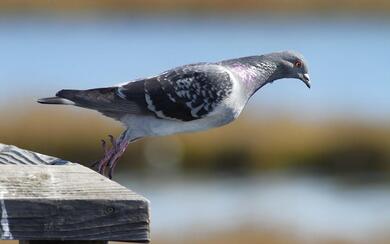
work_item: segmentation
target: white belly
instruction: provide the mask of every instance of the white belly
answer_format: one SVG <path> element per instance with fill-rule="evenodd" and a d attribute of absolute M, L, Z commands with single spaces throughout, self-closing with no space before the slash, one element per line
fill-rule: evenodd
<path fill-rule="evenodd" d="M 196 120 L 185 122 L 180 121 L 163 119 L 159 119 L 153 116 L 139 116 L 129 115 L 123 118 L 122 121 L 132 132 L 132 137 L 159 136 L 167 135 L 184 132 L 191 132 L 205 130 L 211 128 L 218 127 L 229 123 L 239 116 L 233 110 L 226 108 L 220 108 L 210 115 L 206 117 Z"/>

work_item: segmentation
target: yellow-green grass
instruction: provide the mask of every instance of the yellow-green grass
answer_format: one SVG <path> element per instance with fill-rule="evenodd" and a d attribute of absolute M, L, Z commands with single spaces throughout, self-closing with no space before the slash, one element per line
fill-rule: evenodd
<path fill-rule="evenodd" d="M 0 10 L 7 11 L 12 11 L 49 10 L 70 12 L 85 11 L 96 11 L 100 12 L 121 11 L 139 13 L 139 11 L 150 12 L 170 13 L 180 11 L 200 13 L 215 12 L 263 12 L 268 11 L 289 13 L 296 12 L 337 12 L 341 11 L 360 12 L 385 12 L 390 10 L 390 2 L 386 0 L 341 0 L 337 1 L 319 0 L 302 0 L 296 1 L 274 0 L 215 0 L 211 1 L 207 0 L 150 0 L 146 1 L 140 0 L 102 0 L 96 1 L 92 0 L 76 1 L 58 0 L 54 1 L 40 0 L 4 0 L 0 2 Z"/>
<path fill-rule="evenodd" d="M 171 142 L 175 145 L 179 144 L 182 153 L 178 165 L 180 169 L 201 170 L 208 170 L 247 171 L 297 167 L 309 167 L 321 170 L 362 171 L 385 171 L 390 170 L 390 125 L 337 119 L 318 122 L 303 122 L 292 118 L 268 119 L 251 118 L 244 116 L 237 121 L 224 127 L 203 132 L 177 135 L 159 138 L 150 138 L 136 142 L 130 145 L 123 161 L 132 161 L 132 164 L 122 164 L 121 167 L 133 166 L 138 167 L 145 167 L 145 146 L 149 143 L 165 145 Z M 118 135 L 122 129 L 120 124 L 91 111 L 67 107 L 60 108 L 47 106 L 40 108 L 13 108 L 8 111 L 0 110 L 1 119 L 0 124 L 0 142 L 10 144 L 70 160 L 88 164 L 102 156 L 100 140 L 109 134 Z"/>

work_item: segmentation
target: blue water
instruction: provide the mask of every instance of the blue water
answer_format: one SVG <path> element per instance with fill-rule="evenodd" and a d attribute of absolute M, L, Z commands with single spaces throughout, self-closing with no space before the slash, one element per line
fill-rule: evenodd
<path fill-rule="evenodd" d="M 77 15 L 73 16 L 51 15 L 36 16 L 4 15 L 0 18 L 0 102 L 4 107 L 16 101 L 22 101 L 23 105 L 33 104 L 33 98 L 52 95 L 61 88 L 88 88 L 111 85 L 136 78 L 153 75 L 172 67 L 188 63 L 203 61 L 215 61 L 223 59 L 289 49 L 297 50 L 303 53 L 308 61 L 313 84 L 312 89 L 308 90 L 302 83 L 296 80 L 282 80 L 266 87 L 254 97 L 249 110 L 261 116 L 269 112 L 282 111 L 304 119 L 321 119 L 340 115 L 378 121 L 390 119 L 390 71 L 389 67 L 390 47 L 390 20 L 378 18 L 317 18 L 312 16 L 304 18 L 250 17 L 161 17 L 149 16 L 127 17 L 122 15 L 117 17 L 96 15 L 86 16 Z"/>
<path fill-rule="evenodd" d="M 251 229 L 255 231 L 273 231 L 291 233 L 296 237 L 305 239 L 328 238 L 358 241 L 364 241 L 358 243 L 372 243 L 373 239 L 388 237 L 390 218 L 390 191 L 387 184 L 379 185 L 352 186 L 336 184 L 335 179 L 286 174 L 261 174 L 253 177 L 232 179 L 228 178 L 191 178 L 181 179 L 163 178 L 157 173 L 154 177 L 144 178 L 117 175 L 120 183 L 146 196 L 151 202 L 152 220 L 152 233 L 156 239 L 162 235 L 178 238 L 188 236 L 202 236 L 218 231 L 236 231 L 240 229 Z"/>

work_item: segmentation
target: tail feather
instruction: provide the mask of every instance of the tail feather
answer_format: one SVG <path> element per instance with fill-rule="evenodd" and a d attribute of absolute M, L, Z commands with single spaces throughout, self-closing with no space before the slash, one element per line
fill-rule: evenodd
<path fill-rule="evenodd" d="M 42 98 L 37 100 L 38 103 L 45 104 L 50 104 L 67 105 L 74 105 L 75 103 L 67 99 L 58 97 L 50 97 L 48 98 Z"/>
<path fill-rule="evenodd" d="M 144 104 L 145 102 L 143 96 L 139 95 L 132 100 L 126 99 L 122 97 L 117 94 L 117 87 L 108 87 L 104 88 L 98 88 L 86 90 L 69 90 L 67 89 L 58 91 L 55 97 L 43 98 L 38 100 L 39 103 L 48 104 L 53 104 L 72 105 L 85 108 L 96 110 L 100 112 L 109 117 L 111 117 L 119 120 L 126 114 L 148 114 L 150 111 L 145 108 Z"/>
<path fill-rule="evenodd" d="M 58 104 L 73 105 L 77 106 L 96 110 L 101 111 L 124 111 L 128 112 L 138 108 L 136 103 L 123 98 L 118 95 L 116 91 L 118 87 L 107 87 L 105 88 L 98 88 L 86 90 L 71 90 L 67 89 L 61 90 L 56 93 L 56 97 L 47 98 L 39 99 L 38 102 L 48 104 Z"/>
<path fill-rule="evenodd" d="M 84 94 L 87 90 L 78 90 L 65 89 L 58 91 L 55 96 L 66 99 L 73 101 L 73 99 L 74 99 Z"/>
<path fill-rule="evenodd" d="M 122 101 L 117 99 L 120 98 L 117 96 L 115 90 L 117 89 L 114 87 L 110 87 L 106 88 L 100 88 L 85 90 L 72 90 L 64 89 L 66 90 L 61 90 L 55 95 L 58 97 L 74 102 L 74 105 L 87 108 L 96 109 L 100 109 L 102 106 L 105 109 L 112 108 L 116 109 L 114 108 L 119 105 L 115 103 Z"/>

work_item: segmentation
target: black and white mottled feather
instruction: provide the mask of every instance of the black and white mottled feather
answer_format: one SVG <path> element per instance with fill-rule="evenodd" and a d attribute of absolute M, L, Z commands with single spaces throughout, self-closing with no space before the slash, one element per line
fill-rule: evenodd
<path fill-rule="evenodd" d="M 133 82 L 119 87 L 118 94 L 123 98 L 130 101 L 134 101 L 134 87 L 139 85 L 138 83 L 143 83 L 144 95 L 141 100 L 146 103 L 147 109 L 153 113 L 157 117 L 161 119 L 184 121 L 190 121 L 202 118 L 211 112 L 232 92 L 233 82 L 227 71 L 219 66 L 215 65 L 196 65 L 179 68 L 168 71 L 158 76 L 140 81 Z M 140 106 L 146 106 L 144 103 Z"/>

